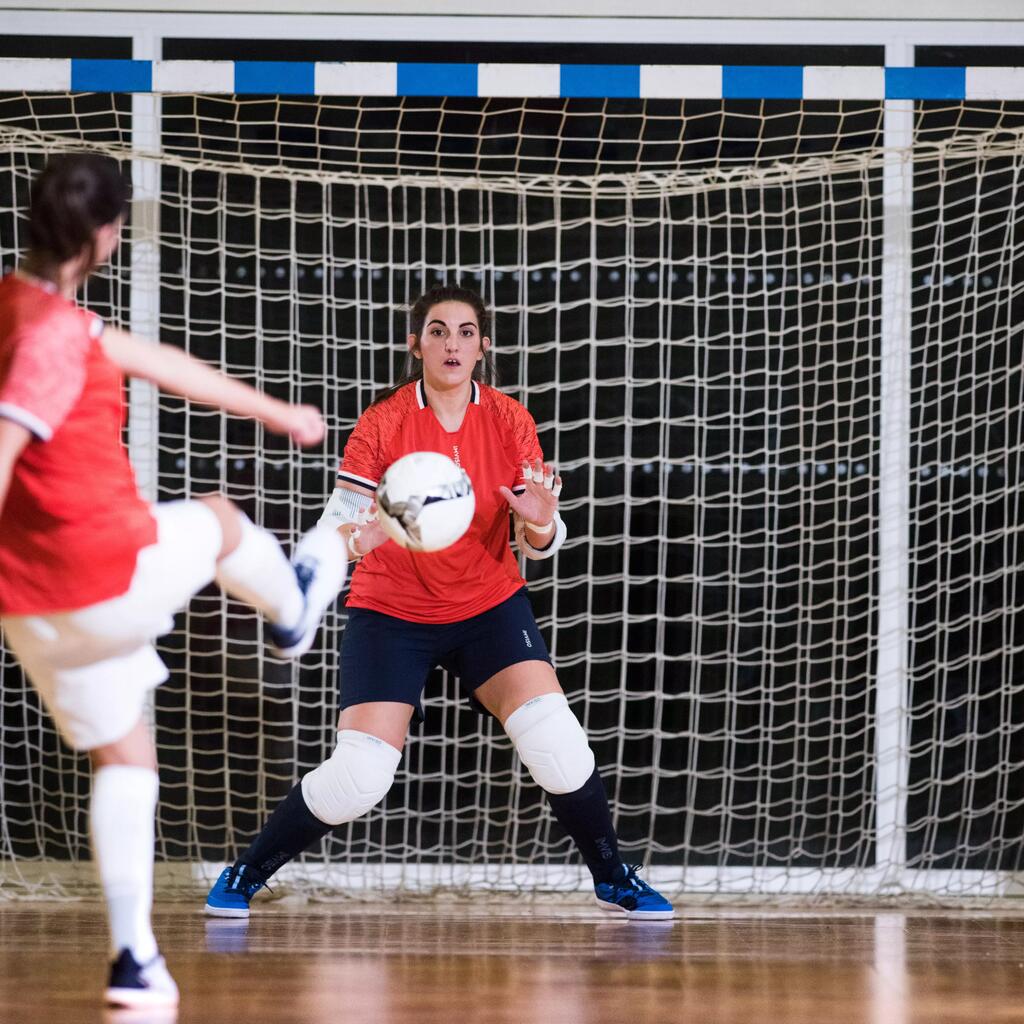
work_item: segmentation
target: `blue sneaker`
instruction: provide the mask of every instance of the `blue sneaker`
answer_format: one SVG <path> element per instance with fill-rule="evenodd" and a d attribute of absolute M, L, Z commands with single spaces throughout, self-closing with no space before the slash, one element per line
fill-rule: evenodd
<path fill-rule="evenodd" d="M 348 568 L 348 552 L 339 534 L 334 529 L 318 527 L 311 530 L 302 537 L 293 554 L 292 563 L 298 585 L 304 596 L 305 606 L 299 622 L 291 630 L 272 623 L 269 628 L 271 643 L 277 655 L 283 658 L 296 658 L 307 652 L 311 647 L 324 612 L 335 600 L 345 581 Z"/>
<path fill-rule="evenodd" d="M 130 950 L 125 947 L 111 966 L 108 983 L 105 993 L 105 1002 L 111 1007 L 152 1010 L 177 1007 L 179 999 L 178 989 L 166 968 L 164 960 L 159 954 L 146 964 L 139 964 L 134 958 Z"/>
<path fill-rule="evenodd" d="M 237 864 L 224 869 L 209 892 L 205 906 L 205 913 L 210 916 L 226 918 L 248 918 L 251 899 L 259 890 L 267 885 L 267 880 L 249 864 Z"/>
<path fill-rule="evenodd" d="M 630 919 L 654 921 L 671 919 L 674 915 L 673 905 L 637 875 L 640 865 L 625 866 L 625 876 L 612 882 L 595 884 L 595 898 L 598 905 L 604 910 L 623 913 Z"/>

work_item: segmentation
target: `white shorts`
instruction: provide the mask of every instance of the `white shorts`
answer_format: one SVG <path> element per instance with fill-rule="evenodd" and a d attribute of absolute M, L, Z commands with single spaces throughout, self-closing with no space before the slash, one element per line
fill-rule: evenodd
<path fill-rule="evenodd" d="M 173 615 L 213 579 L 222 542 L 221 526 L 213 510 L 201 501 L 180 501 L 154 505 L 151 510 L 157 523 L 157 542 L 140 551 L 129 589 L 120 596 L 73 611 L 42 615 L 10 616 L 0 619 L 7 643 L 25 671 L 66 742 L 76 750 L 88 750 L 114 742 L 132 730 L 141 717 L 147 693 L 169 676 L 153 645 L 155 638 L 173 629 Z"/>

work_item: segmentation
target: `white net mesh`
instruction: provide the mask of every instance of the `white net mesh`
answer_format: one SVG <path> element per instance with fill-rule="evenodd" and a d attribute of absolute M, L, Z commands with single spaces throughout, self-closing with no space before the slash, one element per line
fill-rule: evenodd
<path fill-rule="evenodd" d="M 135 455 L 152 460 L 160 499 L 219 489 L 290 543 L 320 515 L 348 431 L 375 391 L 393 380 L 404 348 L 406 302 L 439 279 L 476 285 L 496 310 L 495 345 L 503 386 L 527 405 L 566 481 L 562 507 L 571 538 L 554 562 L 528 568 L 534 607 L 606 778 L 624 848 L 670 890 L 709 893 L 1001 895 L 1012 890 L 1024 829 L 1018 503 L 1024 267 L 1024 118 L 1011 104 L 918 104 L 912 149 L 883 150 L 884 105 L 846 102 L 163 99 L 160 156 L 133 153 L 130 98 L 0 96 L 0 260 L 10 268 L 23 242 L 20 216 L 31 177 L 50 152 L 84 143 L 155 169 L 159 256 L 150 275 L 135 275 L 131 245 L 89 288 L 88 303 L 122 324 L 141 306 L 158 307 L 160 336 L 280 396 L 322 406 L 330 427 L 325 450 L 298 453 L 254 425 L 161 396 L 151 433 L 133 432 Z M 212 591 L 199 596 L 160 646 L 173 678 L 157 692 L 154 716 L 161 763 L 159 854 L 188 877 L 234 856 L 300 774 L 321 761 L 333 740 L 340 609 L 298 669 L 268 658 L 258 618 Z M 305 891 L 578 885 L 575 855 L 496 726 L 473 714 L 439 673 L 426 689 L 427 722 L 411 736 L 394 790 L 368 817 L 343 828 L 289 871 Z M 0 677 L 0 894 L 50 893 L 87 884 L 86 763 L 66 752 L 8 654 Z M 902 273 L 909 278 L 911 386 L 905 439 L 909 637 L 894 636 L 879 608 L 883 294 Z M 899 743 L 881 751 L 876 686 L 880 644 L 902 650 L 908 679 L 896 702 Z M 913 211 L 911 243 L 899 267 L 882 258 L 886 224 L 883 179 L 896 168 Z M 134 211 L 137 247 L 146 243 L 145 193 Z M 897 816 L 879 818 L 879 802 L 895 798 Z"/>

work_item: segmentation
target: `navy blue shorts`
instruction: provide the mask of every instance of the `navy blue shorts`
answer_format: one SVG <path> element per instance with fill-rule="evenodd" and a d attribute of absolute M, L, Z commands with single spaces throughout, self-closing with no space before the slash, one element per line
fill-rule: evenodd
<path fill-rule="evenodd" d="M 458 677 L 462 691 L 472 698 L 472 692 L 501 670 L 523 661 L 551 661 L 548 651 L 534 618 L 525 587 L 495 607 L 464 621 L 447 624 L 426 624 L 411 622 L 368 609 L 350 608 L 342 639 L 340 665 L 340 709 L 375 701 L 401 702 L 413 706 L 417 717 L 422 720 L 421 696 L 430 672 L 438 665 Z"/>

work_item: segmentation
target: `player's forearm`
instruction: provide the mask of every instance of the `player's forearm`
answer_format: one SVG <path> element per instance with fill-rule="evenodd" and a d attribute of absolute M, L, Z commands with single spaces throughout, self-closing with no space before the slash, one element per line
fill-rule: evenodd
<path fill-rule="evenodd" d="M 122 331 L 107 329 L 102 336 L 105 352 L 127 375 L 149 380 L 165 391 L 179 395 L 197 403 L 215 406 L 237 415 L 264 420 L 274 416 L 285 404 L 236 379 L 229 377 L 205 363 L 170 345 L 149 342 Z"/>
<path fill-rule="evenodd" d="M 180 395 L 198 403 L 218 407 L 236 415 L 263 420 L 269 419 L 279 413 L 285 404 L 239 380 L 226 376 L 212 367 L 173 347 L 162 344 L 158 346 L 159 356 L 155 373 L 149 378 L 163 390 Z"/>

